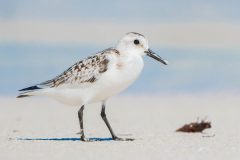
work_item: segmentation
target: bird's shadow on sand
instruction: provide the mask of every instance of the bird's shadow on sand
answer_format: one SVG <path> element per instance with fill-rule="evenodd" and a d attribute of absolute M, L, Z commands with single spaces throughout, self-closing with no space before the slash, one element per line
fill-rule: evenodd
<path fill-rule="evenodd" d="M 79 138 L 70 138 L 66 137 L 68 138 L 17 138 L 17 140 L 24 141 L 81 141 L 81 139 Z M 113 139 L 111 138 L 89 138 L 89 141 L 113 141 Z"/>

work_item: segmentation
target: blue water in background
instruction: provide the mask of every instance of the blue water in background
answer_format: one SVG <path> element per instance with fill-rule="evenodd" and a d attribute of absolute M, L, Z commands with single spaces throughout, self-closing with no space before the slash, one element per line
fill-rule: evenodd
<path fill-rule="evenodd" d="M 238 90 L 240 85 L 240 74 L 238 70 L 240 67 L 240 55 L 237 50 L 203 49 L 179 49 L 163 48 L 160 46 L 153 46 L 152 49 L 162 57 L 170 62 L 168 66 L 159 63 L 148 57 L 144 57 L 145 63 L 145 67 L 139 79 L 128 89 L 122 94 L 152 94 L 177 92 L 178 93 L 188 93 L 211 92 Z M 13 96 L 17 95 L 17 90 L 32 85 L 36 84 L 55 77 L 76 62 L 81 59 L 94 54 L 99 51 L 108 47 L 106 46 L 92 46 L 70 45 L 55 45 L 33 44 L 18 44 L 9 43 L 5 44 L 0 44 L 0 69 L 1 73 L 0 84 L 0 96 Z"/>

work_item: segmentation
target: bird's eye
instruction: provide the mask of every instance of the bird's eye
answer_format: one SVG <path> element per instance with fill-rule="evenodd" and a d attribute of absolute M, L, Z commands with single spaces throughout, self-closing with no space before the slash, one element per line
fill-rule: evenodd
<path fill-rule="evenodd" d="M 138 39 L 135 39 L 134 42 L 135 45 L 138 45 L 140 43 Z"/>

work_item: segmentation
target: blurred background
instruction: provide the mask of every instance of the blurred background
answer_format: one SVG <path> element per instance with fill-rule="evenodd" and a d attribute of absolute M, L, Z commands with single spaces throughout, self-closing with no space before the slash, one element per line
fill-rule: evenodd
<path fill-rule="evenodd" d="M 122 94 L 189 94 L 208 93 L 212 94 L 222 92 L 238 92 L 240 84 L 240 45 L 240 1 L 234 0 L 204 0 L 200 1 L 188 0 L 175 0 L 169 1 L 165 0 L 153 1 L 134 0 L 130 1 L 126 0 L 119 1 L 103 0 L 100 1 L 94 0 L 83 1 L 79 0 L 43 0 L 39 1 L 27 0 L 0 0 L 0 96 L 16 96 L 18 89 L 39 83 L 55 77 L 76 62 L 87 56 L 95 54 L 96 52 L 115 45 L 120 38 L 127 32 L 134 31 L 143 34 L 148 38 L 151 49 L 165 59 L 169 61 L 169 65 L 165 66 L 145 56 L 145 67 L 143 72 L 137 82 Z"/>

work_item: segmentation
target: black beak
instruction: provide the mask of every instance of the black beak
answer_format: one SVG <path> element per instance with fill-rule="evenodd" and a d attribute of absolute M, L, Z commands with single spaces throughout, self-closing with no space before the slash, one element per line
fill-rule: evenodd
<path fill-rule="evenodd" d="M 166 65 L 169 63 L 165 60 L 164 60 L 158 55 L 151 50 L 149 49 L 146 51 L 145 52 L 147 55 L 148 56 Z"/>

